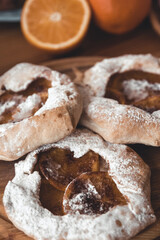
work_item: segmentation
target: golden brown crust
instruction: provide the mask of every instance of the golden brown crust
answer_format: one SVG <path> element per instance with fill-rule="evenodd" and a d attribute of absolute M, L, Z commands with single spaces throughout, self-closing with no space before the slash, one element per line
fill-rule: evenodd
<path fill-rule="evenodd" d="M 160 63 L 159 59 L 149 55 L 128 55 L 104 60 L 85 72 L 84 76 L 80 83 L 81 87 L 80 88 L 83 95 L 84 103 L 84 110 L 80 121 L 82 125 L 100 134 L 105 140 L 116 143 L 141 143 L 156 146 L 160 146 L 160 132 L 159 128 L 160 124 L 160 112 L 159 110 L 149 113 L 137 107 L 129 105 L 120 104 L 116 101 L 111 99 L 105 98 L 106 90 L 109 85 L 109 81 L 114 74 L 123 74 L 128 71 L 140 71 L 144 77 L 145 74 L 151 78 L 157 78 L 157 82 L 159 83 L 160 75 Z M 150 101 L 147 106 L 148 110 L 154 109 L 153 106 L 154 103 Z M 123 100 L 121 95 L 117 95 L 117 100 Z M 144 105 L 141 100 L 140 106 Z M 111 96 L 117 94 L 112 92 Z M 159 106 L 158 102 L 155 106 Z M 145 79 L 143 84 L 146 84 Z M 145 104 L 148 102 L 145 99 Z"/>
<path fill-rule="evenodd" d="M 107 99 L 98 97 L 90 97 L 89 99 L 85 99 L 85 104 L 83 112 L 80 121 L 81 125 L 86 127 L 101 135 L 104 139 L 109 141 L 113 143 L 142 143 L 147 145 L 160 146 L 160 134 L 159 129 L 160 123 L 160 119 L 152 114 L 152 115 L 142 110 L 132 106 L 124 105 L 120 104 L 116 101 L 111 99 Z"/>
<path fill-rule="evenodd" d="M 56 143 L 46 145 L 30 153 L 26 158 L 15 165 L 15 177 L 7 185 L 4 193 L 3 202 L 8 216 L 15 226 L 36 239 L 50 239 L 61 240 L 62 238 L 68 240 L 74 239 L 81 240 L 83 239 L 98 240 L 100 235 L 102 239 L 110 240 L 111 239 L 129 239 L 147 226 L 155 221 L 156 219 L 151 206 L 150 199 L 150 169 L 134 151 L 125 145 L 113 144 L 103 141 L 101 137 L 86 129 L 77 129 L 74 133 L 62 140 Z M 39 154 L 55 147 L 57 148 L 68 149 L 72 152 L 76 158 L 82 157 L 86 153 L 91 150 L 100 156 L 100 170 L 106 172 L 113 181 L 116 187 L 121 194 L 117 196 L 124 196 L 126 200 L 119 203 L 104 214 L 100 215 L 69 214 L 62 216 L 56 216 L 43 207 L 39 200 L 39 192 L 41 181 L 40 175 L 34 169 Z M 92 190 L 92 184 L 89 184 Z"/>
<path fill-rule="evenodd" d="M 29 121 L 24 120 L 13 125 L 13 127 L 6 130 L 4 134 L 0 138 L 0 145 L 2 146 L 0 155 L 0 159 L 3 160 L 11 161 L 16 159 L 31 151 L 44 144 L 55 142 L 63 138 L 68 135 L 73 131 L 73 127 L 71 119 L 69 113 L 65 107 L 59 107 L 37 116 L 30 117 Z"/>
<path fill-rule="evenodd" d="M 4 92 L 11 91 L 22 97 L 25 90 L 34 80 L 44 78 L 51 82 L 51 87 L 48 88 L 48 96 L 44 102 L 43 99 L 43 94 L 35 92 L 27 98 L 29 102 L 23 102 L 21 109 L 19 106 L 18 118 L 20 114 L 20 120 L 13 119 L 15 115 L 11 116 L 13 120 L 0 125 L 0 147 L 1 145 L 0 156 L 1 160 L 11 161 L 19 158 L 25 154 L 33 150 L 42 145 L 58 141 L 71 133 L 77 125 L 82 109 L 82 103 L 81 98 L 74 85 L 66 75 L 53 71 L 46 67 L 29 64 L 19 64 L 0 77 L 1 95 L 3 96 Z M 33 99 L 38 99 L 38 105 L 41 100 L 41 107 L 38 107 L 34 113 L 30 113 L 30 104 L 34 109 L 37 103 L 32 104 Z M 4 106 L 5 103 L 1 103 L 0 108 Z"/>

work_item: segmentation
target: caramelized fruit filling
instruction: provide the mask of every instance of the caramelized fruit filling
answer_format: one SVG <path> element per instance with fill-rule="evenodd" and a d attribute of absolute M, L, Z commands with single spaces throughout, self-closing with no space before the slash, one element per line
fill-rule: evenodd
<path fill-rule="evenodd" d="M 70 213 L 77 213 L 90 215 L 95 214 L 103 214 L 107 212 L 111 208 L 112 208 L 117 205 L 123 205 L 127 204 L 126 200 L 125 199 L 116 186 L 116 185 L 112 179 L 108 174 L 107 172 L 91 172 L 89 173 L 84 173 L 79 176 L 70 183 L 66 189 L 63 199 L 63 206 L 64 212 L 65 214 Z"/>
<path fill-rule="evenodd" d="M 76 213 L 92 215 L 93 214 L 102 214 L 107 212 L 111 208 L 117 205 L 123 205 L 127 204 L 125 199 L 116 186 L 114 182 L 107 172 L 99 172 L 99 155 L 90 150 L 86 154 L 79 158 L 74 158 L 73 153 L 68 149 L 63 149 L 54 147 L 44 152 L 40 152 L 38 156 L 38 163 L 35 170 L 39 170 L 42 177 L 42 180 L 40 192 L 40 200 L 43 206 L 56 215 L 61 215 L 69 213 Z"/>
<path fill-rule="evenodd" d="M 42 173 L 45 177 L 50 183 L 52 185 L 59 190 L 64 191 L 66 187 L 71 181 L 82 173 L 86 172 L 97 171 L 99 170 L 99 155 L 95 153 L 92 151 L 87 152 L 86 154 L 79 158 L 75 158 L 70 150 L 66 149 L 57 148 L 53 148 L 51 149 L 50 149 L 45 152 L 41 152 L 38 157 L 39 161 L 39 167 Z"/>
<path fill-rule="evenodd" d="M 64 192 L 59 190 L 55 188 L 43 177 L 42 178 L 40 190 L 40 200 L 43 207 L 46 208 L 55 215 L 64 215 L 63 210 L 63 209 L 62 205 Z"/>
<path fill-rule="evenodd" d="M 111 77 L 107 86 L 106 91 L 105 97 L 114 99 L 118 101 L 122 104 L 126 104 L 135 106 L 151 113 L 155 111 L 160 109 L 160 75 L 145 72 L 141 71 L 126 71 L 128 72 L 121 73 L 117 73 L 111 76 Z"/>
<path fill-rule="evenodd" d="M 50 81 L 47 80 L 42 78 L 40 78 L 35 80 L 30 84 L 29 85 L 26 90 L 17 92 L 17 93 L 10 91 L 5 91 L 0 97 L 0 124 L 2 124 L 19 121 L 27 117 L 31 116 L 44 104 L 48 97 L 48 88 L 52 86 L 51 85 Z"/>

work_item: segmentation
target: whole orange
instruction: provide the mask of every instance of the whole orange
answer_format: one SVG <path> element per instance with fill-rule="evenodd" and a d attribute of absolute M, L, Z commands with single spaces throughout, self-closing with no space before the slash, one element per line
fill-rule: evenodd
<path fill-rule="evenodd" d="M 111 33 L 120 34 L 127 32 L 133 29 L 140 24 L 143 19 L 148 15 L 151 5 L 151 0 L 88 0 L 92 8 L 94 17 L 97 24 L 100 28 Z"/>

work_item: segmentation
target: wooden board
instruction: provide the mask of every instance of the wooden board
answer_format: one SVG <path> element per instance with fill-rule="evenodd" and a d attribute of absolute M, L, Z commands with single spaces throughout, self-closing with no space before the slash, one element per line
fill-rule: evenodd
<path fill-rule="evenodd" d="M 160 240 L 160 147 L 151 147 L 138 144 L 136 145 L 131 145 L 131 146 L 144 160 L 151 168 L 151 197 L 152 205 L 154 209 L 157 219 L 156 223 L 155 223 L 144 230 L 132 239 L 137 240 Z M 8 219 L 5 212 L 3 207 L 2 200 L 4 189 L 8 181 L 14 177 L 14 162 L 8 162 L 0 161 L 0 240 L 27 240 L 31 239 L 24 234 L 20 231 L 16 229 L 13 225 Z M 74 77 L 74 68 L 77 68 L 82 71 L 92 66 L 95 62 L 100 61 L 103 57 L 81 57 L 77 58 L 64 59 L 55 61 L 51 61 L 44 63 L 46 65 L 52 68 L 61 72 L 66 73 L 71 77 Z"/>

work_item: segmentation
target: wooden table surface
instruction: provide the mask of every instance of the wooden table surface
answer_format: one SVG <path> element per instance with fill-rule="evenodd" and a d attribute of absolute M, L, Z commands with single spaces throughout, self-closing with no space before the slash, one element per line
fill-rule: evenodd
<path fill-rule="evenodd" d="M 145 20 L 139 27 L 133 31 L 127 34 L 119 36 L 108 34 L 102 31 L 95 26 L 93 22 L 91 24 L 88 32 L 84 40 L 80 46 L 72 52 L 56 57 L 51 53 L 47 53 L 43 51 L 31 46 L 24 38 L 21 32 L 19 23 L 0 23 L 0 74 L 15 64 L 19 62 L 25 61 L 27 62 L 38 63 L 59 58 L 73 57 L 80 56 L 98 56 L 111 57 L 131 53 L 135 54 L 144 53 L 151 53 L 157 56 L 160 56 L 160 37 L 155 33 L 150 24 L 149 20 Z"/>
<path fill-rule="evenodd" d="M 15 64 L 20 62 L 24 62 L 39 63 L 63 58 L 85 56 L 96 56 L 111 57 L 129 53 L 136 54 L 142 53 L 143 54 L 147 53 L 151 53 L 156 56 L 160 57 L 160 37 L 155 33 L 150 24 L 148 20 L 147 20 L 138 27 L 138 28 L 131 32 L 122 36 L 115 36 L 104 32 L 98 29 L 92 22 L 89 30 L 84 40 L 80 46 L 73 51 L 64 55 L 58 56 L 54 56 L 54 55 L 35 48 L 30 45 L 24 38 L 21 32 L 19 23 L 0 23 L 0 74 L 1 74 Z M 156 240 L 160 240 L 159 234 L 160 234 L 158 221 L 156 226 L 155 224 L 155 233 Z M 9 235 L 1 235 L 0 231 L 0 240 L 11 239 Z M 152 237 L 148 238 L 147 229 L 146 232 L 146 238 L 143 234 L 142 237 L 138 237 L 135 239 L 143 239 L 143 236 L 146 239 L 153 239 Z M 1 219 L 0 222 L 1 229 L 3 229 L 3 219 Z M 21 240 L 21 234 L 14 239 Z M 13 226 L 9 224 L 6 230 L 3 233 Z M 16 230 L 13 228 L 12 233 Z M 2 194 L 1 189 L 0 190 L 0 194 Z M 159 187 L 160 189 L 160 182 Z"/>

